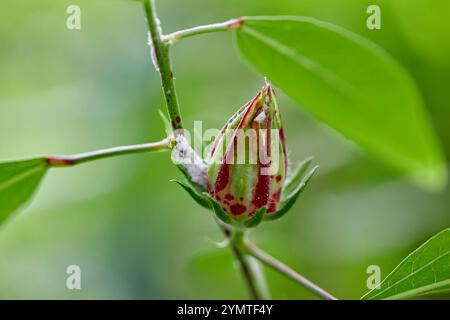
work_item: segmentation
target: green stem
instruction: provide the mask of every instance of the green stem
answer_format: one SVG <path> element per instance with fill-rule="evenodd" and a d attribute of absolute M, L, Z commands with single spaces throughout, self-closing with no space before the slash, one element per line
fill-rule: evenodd
<path fill-rule="evenodd" d="M 243 24 L 243 20 L 240 18 L 232 19 L 224 22 L 195 27 L 183 30 L 177 31 L 173 33 L 166 35 L 162 37 L 163 42 L 169 45 L 181 39 L 191 37 L 197 35 L 214 32 L 234 30 L 238 28 Z"/>
<path fill-rule="evenodd" d="M 241 250 L 242 253 L 252 276 L 252 280 L 255 286 L 261 300 L 270 300 L 271 297 L 264 272 L 259 261 L 253 257 L 247 254 L 245 251 Z"/>
<path fill-rule="evenodd" d="M 248 243 L 244 247 L 245 252 L 251 255 L 263 263 L 275 270 L 300 284 L 311 292 L 320 297 L 324 299 L 331 300 L 337 300 L 337 298 L 333 296 L 329 293 L 301 275 L 289 267 L 252 244 Z"/>
<path fill-rule="evenodd" d="M 239 230 L 233 230 L 228 226 L 217 220 L 219 226 L 229 241 L 230 248 L 236 259 L 249 292 L 250 297 L 255 300 L 266 300 L 270 299 L 269 291 L 268 291 L 264 275 L 257 261 L 250 256 L 246 254 L 242 248 L 244 237 L 244 232 Z"/>
<path fill-rule="evenodd" d="M 162 151 L 170 149 L 170 145 L 169 140 L 166 139 L 159 142 L 150 143 L 116 147 L 89 152 L 72 155 L 62 156 L 50 156 L 46 157 L 46 161 L 49 166 L 54 167 L 67 167 L 72 166 L 83 163 L 93 161 L 100 159 L 119 156 L 129 154 L 148 152 Z"/>
<path fill-rule="evenodd" d="M 169 50 L 169 45 L 168 45 L 162 41 L 162 36 L 158 18 L 157 17 L 153 0 L 144 0 L 144 6 L 148 27 L 150 33 L 151 43 L 155 61 L 158 70 L 160 74 L 161 82 L 172 127 L 174 130 L 183 128 L 181 116 L 174 81 L 174 76 L 171 65 Z"/>

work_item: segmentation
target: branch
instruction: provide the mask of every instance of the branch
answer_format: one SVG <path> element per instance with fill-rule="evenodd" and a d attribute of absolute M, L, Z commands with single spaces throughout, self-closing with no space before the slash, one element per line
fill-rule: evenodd
<path fill-rule="evenodd" d="M 268 300 L 270 297 L 265 280 L 264 276 L 259 268 L 258 262 L 249 259 L 253 258 L 249 256 L 242 250 L 241 245 L 243 238 L 243 234 L 239 232 L 234 234 L 231 228 L 220 221 L 216 220 L 223 233 L 229 242 L 230 248 L 234 255 L 241 271 L 249 292 L 249 295 L 255 300 Z"/>
<path fill-rule="evenodd" d="M 67 167 L 75 165 L 100 159 L 124 155 L 129 154 L 149 152 L 154 152 L 168 150 L 170 149 L 170 143 L 168 139 L 163 140 L 158 142 L 125 146 L 122 146 L 99 150 L 83 153 L 73 155 L 61 156 L 49 156 L 45 159 L 47 164 L 52 167 Z"/>
<path fill-rule="evenodd" d="M 161 30 L 154 6 L 154 0 L 144 0 L 144 7 L 151 40 L 152 50 L 157 68 L 160 74 L 161 82 L 172 127 L 174 130 L 183 128 L 181 116 L 175 88 L 173 71 L 172 71 L 169 52 L 169 46 L 162 41 L 162 37 Z"/>
<path fill-rule="evenodd" d="M 244 247 L 247 253 L 251 255 L 263 263 L 270 267 L 289 278 L 295 281 L 313 293 L 322 298 L 329 300 L 338 300 L 336 298 L 324 290 L 289 267 L 268 254 L 254 245 L 247 243 Z"/>
<path fill-rule="evenodd" d="M 170 45 L 176 41 L 181 39 L 191 37 L 197 35 L 214 32 L 223 31 L 228 31 L 238 29 L 243 23 L 243 19 L 239 18 L 235 19 L 232 19 L 224 22 L 195 27 L 183 30 L 177 31 L 167 35 L 162 36 L 163 42 Z"/>

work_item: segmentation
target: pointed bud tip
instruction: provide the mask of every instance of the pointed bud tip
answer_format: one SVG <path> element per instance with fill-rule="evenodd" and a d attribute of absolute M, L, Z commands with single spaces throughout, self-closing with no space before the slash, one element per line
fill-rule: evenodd
<path fill-rule="evenodd" d="M 265 78 L 264 76 L 264 83 L 263 90 L 266 90 L 264 91 L 269 92 L 273 91 L 272 86 L 272 85 L 266 76 Z"/>

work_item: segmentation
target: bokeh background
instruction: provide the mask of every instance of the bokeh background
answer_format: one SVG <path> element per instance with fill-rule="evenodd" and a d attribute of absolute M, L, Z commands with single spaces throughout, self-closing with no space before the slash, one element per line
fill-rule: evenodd
<path fill-rule="evenodd" d="M 69 169 L 50 170 L 32 202 L 0 229 L 0 298 L 23 299 L 195 299 L 247 298 L 245 287 L 228 250 L 215 248 L 214 242 L 221 241 L 222 237 L 210 214 L 193 203 L 185 192 L 168 180 L 181 176 L 171 163 L 168 153 L 134 155 L 100 161 Z M 122 0 L 39 0 L 0 1 L 0 160 L 30 157 L 34 155 L 73 153 L 118 145 L 154 141 L 163 137 L 163 127 L 157 113 L 164 105 L 158 77 L 150 61 L 144 16 L 139 2 Z M 357 146 L 314 119 L 279 92 L 291 160 L 295 162 L 313 154 L 321 169 L 294 208 L 282 221 L 264 224 L 252 232 L 252 238 L 262 247 L 340 298 L 359 298 L 366 290 L 366 267 L 379 264 L 383 278 L 411 251 L 432 235 L 450 225 L 450 188 L 438 193 L 427 193 L 389 171 L 381 164 L 370 158 Z M 404 66 L 417 81 L 448 158 L 450 154 L 450 2 L 443 0 L 396 0 L 388 1 L 340 0 L 215 0 L 159 0 L 156 5 L 166 32 L 244 15 L 306 15 L 341 25 L 380 44 Z M 263 80 L 247 66 L 235 52 L 231 33 L 219 33 L 201 36 L 177 43 L 172 52 L 180 103 L 186 124 L 191 125 L 194 120 L 204 120 L 204 127 L 218 127 L 260 88 Z M 270 270 L 265 270 L 273 297 L 279 299 L 297 299 L 314 298 L 307 291 Z M 80 265 L 82 274 L 82 290 L 66 290 L 66 267 L 73 264 Z M 366 29 L 366 9 L 369 4 L 379 4 L 382 11 L 382 30 Z M 68 30 L 66 9 L 71 3 L 81 6 L 81 30 Z"/>

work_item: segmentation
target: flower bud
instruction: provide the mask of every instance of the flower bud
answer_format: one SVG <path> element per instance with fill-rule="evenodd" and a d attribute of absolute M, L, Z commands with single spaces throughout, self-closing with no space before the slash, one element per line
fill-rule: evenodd
<path fill-rule="evenodd" d="M 286 147 L 279 107 L 272 86 L 267 82 L 254 98 L 238 110 L 228 121 L 222 129 L 211 146 L 208 160 L 208 191 L 211 197 L 220 205 L 222 212 L 231 221 L 236 224 L 245 224 L 263 208 L 266 216 L 277 211 L 286 177 L 287 165 Z"/>

